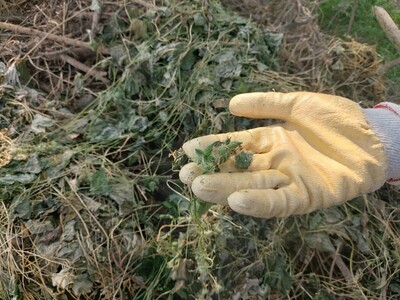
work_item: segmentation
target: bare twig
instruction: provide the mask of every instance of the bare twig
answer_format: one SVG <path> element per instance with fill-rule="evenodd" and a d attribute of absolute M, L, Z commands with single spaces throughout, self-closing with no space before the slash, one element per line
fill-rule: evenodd
<path fill-rule="evenodd" d="M 355 18 L 355 15 L 358 7 L 359 1 L 360 0 L 354 0 L 351 14 L 350 19 L 347 30 L 347 32 L 349 35 L 352 28 Z"/>
<path fill-rule="evenodd" d="M 93 36 L 98 32 L 99 28 L 99 23 L 101 16 L 101 10 L 98 11 L 96 10 L 93 15 L 91 29 Z"/>
<path fill-rule="evenodd" d="M 333 263 L 331 267 L 330 274 L 330 278 L 334 277 L 333 276 L 333 270 L 335 265 L 337 266 L 342 273 L 347 282 L 351 283 L 355 283 L 355 281 L 351 273 L 351 272 L 346 265 L 343 260 L 339 253 L 341 248 L 341 245 L 338 245 L 335 251 L 331 253 L 333 259 Z"/>
<path fill-rule="evenodd" d="M 64 37 L 61 37 L 50 33 L 46 33 L 41 31 L 30 28 L 23 27 L 21 26 L 3 22 L 0 22 L 0 29 L 4 29 L 8 30 L 13 31 L 16 33 L 20 33 L 28 35 L 35 35 L 40 37 L 44 37 L 51 40 L 70 45 L 80 47 L 90 48 L 90 45 L 86 42 L 84 42 Z"/>
<path fill-rule="evenodd" d="M 382 29 L 388 38 L 393 44 L 399 52 L 400 54 L 400 31 L 399 29 L 393 20 L 384 8 L 377 6 L 374 7 L 374 12 L 378 22 L 380 25 Z"/>
<path fill-rule="evenodd" d="M 60 54 L 59 57 L 64 61 L 75 67 L 75 68 L 80 70 L 84 72 L 88 75 L 93 77 L 101 81 L 105 84 L 107 85 L 111 82 L 106 78 L 107 74 L 107 73 L 103 71 L 99 71 L 93 68 L 91 68 L 84 64 L 69 56 L 64 54 Z"/>
<path fill-rule="evenodd" d="M 400 65 L 400 58 L 398 59 L 396 59 L 391 61 L 384 64 L 381 68 L 382 73 L 386 73 L 389 70 L 395 67 L 399 67 Z"/>
<path fill-rule="evenodd" d="M 355 283 L 355 280 L 351 272 L 344 262 L 339 253 L 338 255 L 334 256 L 336 266 L 337 266 L 348 283 Z"/>
<path fill-rule="evenodd" d="M 43 32 L 38 30 L 17 25 L 3 22 L 0 22 L 0 29 L 3 29 L 12 31 L 16 33 L 22 34 L 39 36 L 39 37 L 55 41 L 60 43 L 69 45 L 82 48 L 92 49 L 89 43 L 69 38 L 60 36 L 54 34 Z M 107 51 L 103 50 L 102 49 L 102 53 L 107 53 Z"/>

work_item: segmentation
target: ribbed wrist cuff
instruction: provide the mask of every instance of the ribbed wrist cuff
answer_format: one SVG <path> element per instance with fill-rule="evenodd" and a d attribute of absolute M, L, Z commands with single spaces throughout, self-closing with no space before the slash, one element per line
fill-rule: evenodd
<path fill-rule="evenodd" d="M 382 143 L 388 158 L 388 165 L 387 182 L 396 185 L 400 185 L 400 106 L 393 103 L 383 102 L 378 104 L 371 109 L 364 109 L 367 118 L 373 130 Z"/>

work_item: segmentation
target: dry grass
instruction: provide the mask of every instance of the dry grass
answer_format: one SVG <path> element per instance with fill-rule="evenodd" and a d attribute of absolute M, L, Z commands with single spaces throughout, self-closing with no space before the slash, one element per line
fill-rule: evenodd
<path fill-rule="evenodd" d="M 5 131 L 0 131 L 0 167 L 7 165 L 10 162 L 11 158 L 11 152 L 12 142 L 10 138 L 7 135 Z"/>
<path fill-rule="evenodd" d="M 386 94 L 384 73 L 381 69 L 383 61 L 376 51 L 375 47 L 354 41 L 344 41 L 336 37 L 325 34 L 321 31 L 317 22 L 316 11 L 318 7 L 318 1 L 311 4 L 307 1 L 272 1 L 252 0 L 250 1 L 222 1 L 227 5 L 245 16 L 250 17 L 270 30 L 284 34 L 281 51 L 279 53 L 280 70 L 302 78 L 306 85 L 306 90 L 340 95 L 359 102 L 365 101 L 368 106 L 368 100 L 385 98 Z"/>

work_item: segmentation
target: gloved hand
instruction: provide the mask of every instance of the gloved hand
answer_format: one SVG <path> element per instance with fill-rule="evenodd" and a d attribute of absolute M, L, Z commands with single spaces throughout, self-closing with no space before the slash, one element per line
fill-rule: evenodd
<path fill-rule="evenodd" d="M 195 159 L 195 149 L 203 149 L 215 141 L 225 141 L 228 137 L 233 141 L 241 141 L 243 150 L 254 153 L 252 161 L 247 170 L 237 169 L 232 158 L 219 166 L 219 173 L 201 175 L 203 171 L 194 161 L 184 166 L 180 172 L 181 181 L 191 185 L 194 194 L 203 200 L 221 204 L 228 204 L 236 212 L 256 217 L 268 218 L 276 216 L 280 217 L 311 212 L 318 209 L 336 205 L 362 194 L 376 190 L 393 174 L 388 174 L 390 161 L 383 144 L 371 124 L 370 119 L 362 108 L 352 101 L 342 97 L 307 92 L 279 93 L 270 92 L 242 94 L 234 97 L 229 104 L 230 112 L 235 115 L 252 118 L 270 118 L 284 120 L 284 124 L 258 128 L 239 132 L 205 136 L 188 141 L 183 146 L 184 151 L 190 158 Z"/>

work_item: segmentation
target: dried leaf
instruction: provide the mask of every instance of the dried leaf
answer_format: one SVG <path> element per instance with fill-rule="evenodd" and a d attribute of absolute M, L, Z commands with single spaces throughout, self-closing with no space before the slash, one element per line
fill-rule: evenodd
<path fill-rule="evenodd" d="M 42 218 L 49 215 L 54 213 L 55 212 L 61 207 L 61 203 L 56 199 L 52 198 L 47 198 L 49 199 L 44 199 L 41 201 L 34 203 L 32 209 L 32 214 L 33 218 Z"/>
<path fill-rule="evenodd" d="M 118 138 L 122 135 L 123 131 L 121 128 L 119 128 L 115 125 L 108 123 L 104 120 L 98 120 L 95 125 L 91 126 L 88 135 L 89 140 L 93 142 L 105 142 L 105 141 L 114 139 Z"/>
<path fill-rule="evenodd" d="M 0 185 L 12 185 L 16 183 L 24 184 L 28 184 L 32 182 L 36 179 L 36 175 L 32 174 L 23 174 L 15 175 L 7 174 L 4 176 L 0 177 Z"/>
<path fill-rule="evenodd" d="M 90 293 L 91 289 L 93 288 L 93 284 L 89 279 L 89 275 L 87 274 L 81 274 L 76 276 L 73 282 L 72 289 L 74 294 L 79 297 L 79 296 Z"/>
<path fill-rule="evenodd" d="M 24 223 L 30 233 L 35 234 L 40 234 L 48 232 L 54 229 L 53 225 L 52 225 L 51 221 L 47 220 L 46 221 L 34 220 L 31 219 Z"/>
<path fill-rule="evenodd" d="M 84 200 L 87 207 L 89 211 L 94 212 L 96 212 L 102 205 L 101 203 L 96 201 L 90 197 L 86 195 L 83 194 L 79 196 Z"/>
<path fill-rule="evenodd" d="M 47 172 L 47 173 L 50 178 L 55 177 L 62 173 L 64 170 L 68 165 L 69 164 L 72 157 L 75 153 L 75 151 L 69 150 L 65 150 L 61 155 L 53 156 L 53 159 L 50 166 L 48 167 Z"/>
<path fill-rule="evenodd" d="M 32 210 L 31 207 L 31 202 L 27 199 L 22 198 L 18 198 L 13 201 L 13 202 L 10 208 L 10 216 L 11 220 L 13 220 L 17 218 L 24 219 L 28 219 L 31 215 Z"/>
<path fill-rule="evenodd" d="M 68 242 L 70 242 L 74 240 L 75 236 L 75 226 L 76 222 L 75 220 L 71 220 L 64 225 L 64 229 L 63 233 L 61 237 L 63 241 Z"/>
<path fill-rule="evenodd" d="M 331 224 L 333 224 L 341 222 L 344 218 L 344 216 L 340 209 L 336 207 L 333 207 L 325 209 L 322 212 L 325 218 L 326 223 Z"/>
<path fill-rule="evenodd" d="M 346 230 L 349 234 L 352 240 L 357 244 L 357 248 L 363 253 L 365 254 L 369 254 L 371 253 L 371 249 L 367 241 L 363 235 L 361 231 L 361 221 L 360 217 L 356 216 L 358 217 L 353 217 L 352 220 L 353 226 L 349 227 L 350 226 L 346 227 Z"/>
<path fill-rule="evenodd" d="M 218 65 L 215 69 L 215 70 L 217 77 L 222 78 L 237 78 L 239 77 L 241 73 L 242 67 L 238 60 L 236 58 L 237 53 L 233 50 L 228 50 L 224 52 L 223 52 L 216 57 L 215 60 L 218 64 Z"/>
<path fill-rule="evenodd" d="M 37 134 L 46 132 L 46 128 L 47 129 L 51 127 L 54 126 L 55 122 L 55 121 L 51 119 L 40 114 L 35 114 L 31 126 L 32 133 L 33 132 Z"/>
<path fill-rule="evenodd" d="M 8 85 L 9 84 L 14 87 L 19 86 L 20 86 L 19 74 L 16 67 L 16 63 L 14 62 L 6 69 L 5 74 L 5 81 Z"/>
<path fill-rule="evenodd" d="M 42 236 L 39 240 L 40 244 L 48 245 L 53 242 L 60 237 L 62 231 L 61 226 L 58 226 L 58 227 Z M 58 247 L 59 243 L 53 243 L 53 245 L 54 247 Z M 53 251 L 57 248 L 54 248 L 55 249 L 51 252 L 50 253 L 52 254 L 56 251 Z M 49 253 L 48 251 L 47 253 Z"/>
<path fill-rule="evenodd" d="M 123 216 L 132 212 L 132 211 L 137 205 L 137 203 L 135 199 L 135 195 L 133 185 L 129 183 L 122 183 L 118 184 L 114 184 L 112 187 L 112 191 L 110 192 L 109 197 L 115 201 L 119 206 L 119 213 L 122 217 Z"/>
<path fill-rule="evenodd" d="M 27 162 L 23 165 L 21 167 L 17 167 L 15 170 L 16 172 L 23 173 L 27 173 L 38 174 L 42 171 L 42 167 L 39 160 L 38 155 L 38 153 L 33 153 L 29 158 Z"/>
<path fill-rule="evenodd" d="M 60 272 L 52 274 L 51 278 L 52 280 L 52 285 L 55 287 L 62 289 L 67 289 L 65 288 L 75 281 L 75 277 L 70 271 L 68 268 L 63 268 Z"/>
<path fill-rule="evenodd" d="M 92 0 L 92 2 L 90 8 L 93 11 L 97 13 L 101 13 L 101 3 L 97 0 Z"/>
<path fill-rule="evenodd" d="M 59 248 L 55 255 L 60 258 L 67 258 L 72 259 L 75 257 L 79 258 L 82 255 L 79 255 L 80 249 L 78 242 L 73 241 L 75 242 L 63 242 L 61 246 Z"/>
<path fill-rule="evenodd" d="M 305 241 L 309 248 L 319 250 L 319 251 L 330 252 L 332 253 L 335 252 L 335 247 L 334 247 L 328 234 L 324 232 L 316 232 L 312 233 L 309 233 L 304 237 Z"/>

